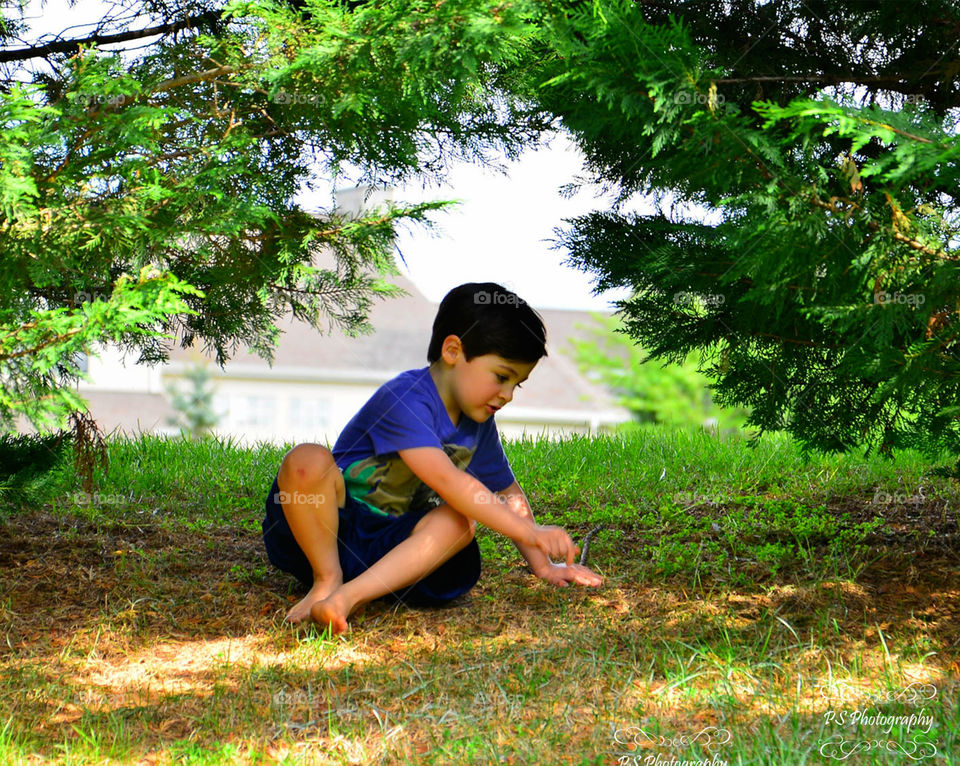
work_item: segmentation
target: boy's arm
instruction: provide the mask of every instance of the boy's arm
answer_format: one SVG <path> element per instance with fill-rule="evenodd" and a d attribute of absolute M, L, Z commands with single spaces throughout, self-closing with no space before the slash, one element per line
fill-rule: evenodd
<path fill-rule="evenodd" d="M 398 451 L 399 455 L 415 475 L 434 490 L 444 501 L 459 512 L 512 539 L 516 544 L 537 550 L 546 558 L 565 559 L 568 564 L 572 564 L 578 550 L 566 532 L 558 527 L 537 525 L 530 514 L 528 518 L 513 512 L 498 496 L 491 492 L 478 480 L 455 466 L 443 450 L 436 447 L 420 447 Z"/>
<path fill-rule="evenodd" d="M 516 481 L 511 485 L 497 494 L 502 498 L 509 509 L 514 513 L 535 523 L 532 510 L 522 489 Z M 514 541 L 518 550 L 528 563 L 532 572 L 539 577 L 543 574 L 551 563 L 547 557 L 538 549 L 527 545 L 520 541 Z"/>
<path fill-rule="evenodd" d="M 535 575 L 556 585 L 564 586 L 572 582 L 583 585 L 596 586 L 602 584 L 602 578 L 587 567 L 577 564 L 573 565 L 568 561 L 566 566 L 553 564 L 538 548 L 528 546 L 519 541 L 515 541 L 516 547 L 527 561 L 531 570 Z M 514 513 L 535 523 L 533 512 L 520 485 L 516 482 L 497 494 L 504 498 L 505 503 Z"/>

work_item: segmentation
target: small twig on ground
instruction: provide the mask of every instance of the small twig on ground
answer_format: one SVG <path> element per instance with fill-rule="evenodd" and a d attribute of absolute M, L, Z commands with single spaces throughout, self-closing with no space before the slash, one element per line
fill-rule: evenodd
<path fill-rule="evenodd" d="M 582 567 L 586 565 L 587 558 L 589 551 L 589 547 L 591 540 L 595 534 L 603 528 L 602 524 L 592 528 L 586 535 L 582 547 L 579 563 Z"/>

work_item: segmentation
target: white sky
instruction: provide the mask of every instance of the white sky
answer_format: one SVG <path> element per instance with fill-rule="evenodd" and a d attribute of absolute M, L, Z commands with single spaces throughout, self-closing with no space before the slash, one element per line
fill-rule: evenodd
<path fill-rule="evenodd" d="M 548 148 L 526 152 L 517 162 L 510 163 L 507 175 L 465 164 L 455 169 L 445 186 L 424 189 L 412 185 L 394 193 L 394 200 L 412 202 L 429 199 L 458 199 L 462 203 L 449 211 L 435 214 L 436 232 L 432 234 L 420 228 L 402 234 L 397 245 L 406 262 L 397 264 L 429 299 L 438 302 L 450 288 L 467 281 L 495 281 L 507 286 L 535 307 L 609 310 L 609 300 L 627 296 L 626 290 L 612 291 L 602 296 L 592 296 L 592 276 L 563 265 L 564 251 L 549 249 L 554 227 L 562 226 L 563 219 L 609 206 L 589 191 L 582 191 L 572 199 L 561 199 L 558 188 L 574 179 L 582 167 L 577 153 L 563 137 L 557 137 Z M 100 0 L 81 1 L 71 9 L 65 0 L 49 0 L 41 5 L 39 0 L 30 0 L 26 15 L 31 18 L 31 43 L 42 33 L 57 33 L 74 25 L 99 20 L 102 6 Z M 323 199 L 318 195 L 300 200 L 308 208 L 330 206 L 330 194 Z M 66 37 L 82 35 L 83 29 L 73 29 Z"/>
<path fill-rule="evenodd" d="M 412 185 L 394 192 L 394 200 L 412 202 L 429 199 L 460 199 L 459 205 L 433 216 L 437 226 L 433 235 L 419 228 L 402 234 L 397 245 L 406 263 L 399 266 L 431 301 L 439 301 L 450 288 L 467 281 L 490 281 L 502 284 L 536 307 L 610 310 L 609 300 L 627 296 L 627 290 L 609 291 L 601 296 L 592 296 L 593 276 L 561 264 L 567 252 L 551 248 L 555 228 L 563 226 L 563 220 L 610 204 L 587 187 L 569 200 L 560 196 L 559 187 L 574 180 L 582 169 L 579 153 L 564 137 L 557 137 L 548 148 L 525 152 L 518 161 L 509 164 L 507 174 L 467 164 L 457 166 L 446 186 L 423 189 Z"/>

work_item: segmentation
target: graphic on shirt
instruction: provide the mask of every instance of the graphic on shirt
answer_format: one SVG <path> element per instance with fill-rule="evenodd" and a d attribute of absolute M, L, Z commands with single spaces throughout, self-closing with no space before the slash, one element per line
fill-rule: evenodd
<path fill-rule="evenodd" d="M 444 502 L 432 488 L 422 482 L 403 461 L 396 452 L 385 455 L 375 455 L 353 462 L 343 473 L 347 491 L 354 498 L 375 512 L 385 515 L 398 516 L 412 510 L 439 506 Z M 475 450 L 462 445 L 444 444 L 443 449 L 456 467 L 463 470 L 469 465 Z"/>
<path fill-rule="evenodd" d="M 502 447 L 493 417 L 480 424 L 463 415 L 457 425 L 453 424 L 431 376 L 429 366 L 404 372 L 382 385 L 342 430 L 333 449 L 334 457 L 343 474 L 350 497 L 374 513 L 396 517 L 412 510 L 430 509 L 443 501 L 409 469 L 398 456 L 405 449 L 424 447 L 443 449 L 457 468 L 465 471 L 492 491 L 500 491 L 515 481 Z"/>

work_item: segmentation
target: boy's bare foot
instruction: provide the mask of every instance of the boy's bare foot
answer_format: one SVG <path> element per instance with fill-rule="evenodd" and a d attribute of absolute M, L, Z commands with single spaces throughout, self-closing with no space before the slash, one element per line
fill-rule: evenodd
<path fill-rule="evenodd" d="M 305 596 L 289 610 L 285 617 L 285 622 L 292 623 L 298 623 L 310 619 L 311 607 L 315 604 L 325 599 L 341 585 L 342 581 L 338 580 L 334 581 L 317 581 Z"/>
<path fill-rule="evenodd" d="M 344 633 L 348 628 L 347 621 L 348 612 L 342 596 L 333 595 L 324 600 L 316 603 L 310 609 L 310 615 L 313 620 L 323 627 L 329 626 L 332 634 Z"/>

